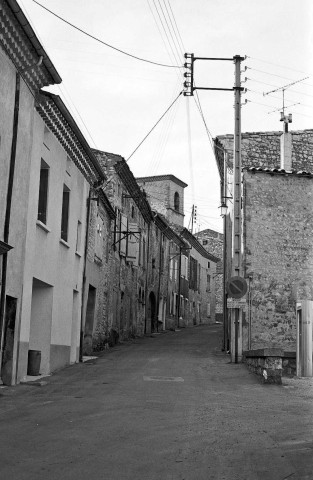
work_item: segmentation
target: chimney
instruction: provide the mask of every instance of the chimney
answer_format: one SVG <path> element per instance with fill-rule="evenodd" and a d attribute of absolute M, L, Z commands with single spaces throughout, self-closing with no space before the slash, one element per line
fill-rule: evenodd
<path fill-rule="evenodd" d="M 281 168 L 287 170 L 292 170 L 292 134 L 288 132 L 284 132 L 281 136 L 280 138 L 280 142 L 281 150 L 280 148 L 281 156 Z"/>

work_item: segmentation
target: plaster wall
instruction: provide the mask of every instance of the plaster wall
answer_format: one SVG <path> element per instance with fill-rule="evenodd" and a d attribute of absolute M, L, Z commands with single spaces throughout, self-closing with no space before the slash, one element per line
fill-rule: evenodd
<path fill-rule="evenodd" d="M 78 332 L 80 328 L 80 317 L 79 312 L 81 303 L 80 296 L 76 297 L 73 316 L 74 292 L 80 292 L 82 286 L 84 235 L 82 235 L 79 251 L 76 250 L 78 220 L 84 233 L 86 218 L 86 202 L 90 186 L 73 162 L 69 167 L 67 154 L 54 135 L 50 133 L 45 135 L 45 125 L 39 115 L 35 112 L 32 157 L 30 172 L 29 203 L 27 222 L 26 254 L 23 281 L 24 285 L 23 290 L 20 336 L 21 348 L 25 350 L 24 346 L 32 342 L 31 325 L 31 306 L 33 277 L 53 287 L 53 297 L 51 317 L 50 358 L 50 366 L 51 370 L 59 368 L 77 359 L 78 343 Z M 39 185 L 41 158 L 49 167 L 49 179 L 47 217 L 46 225 L 37 220 Z M 68 235 L 67 241 L 61 240 L 61 219 L 63 188 L 64 183 L 70 190 L 70 197 Z M 27 367 L 22 360 L 19 369 L 19 379 L 24 377 Z M 74 341 L 73 332 L 75 332 L 76 341 Z M 47 331 L 50 326 L 46 325 Z"/>
<path fill-rule="evenodd" d="M 13 358 L 10 383 L 15 383 L 15 378 L 17 351 L 18 344 L 17 339 L 20 326 L 21 304 L 23 285 L 23 273 L 25 257 L 25 247 L 29 181 L 29 176 L 31 157 L 34 103 L 34 98 L 21 78 L 20 89 L 20 99 L 18 115 L 18 126 L 15 165 L 11 209 L 9 238 L 8 243 L 14 248 L 8 252 L 6 294 L 17 299 L 17 305 L 15 325 L 15 335 L 13 351 Z M 16 80 L 16 69 L 0 47 L 0 69 L 1 73 L 0 92 L 0 141 L 1 145 L 0 152 L 0 205 L 0 239 L 3 240 L 4 226 L 6 207 L 13 132 L 13 120 Z"/>

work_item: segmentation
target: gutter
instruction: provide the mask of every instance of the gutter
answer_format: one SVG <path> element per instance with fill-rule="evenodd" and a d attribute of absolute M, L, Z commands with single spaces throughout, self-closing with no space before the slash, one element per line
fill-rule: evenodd
<path fill-rule="evenodd" d="M 59 96 L 46 91 L 42 91 L 39 93 L 43 96 L 48 98 L 53 101 L 61 113 L 64 117 L 75 134 L 77 138 L 87 153 L 89 158 L 97 172 L 101 180 L 101 181 L 105 181 L 107 178 L 102 169 L 97 159 L 86 140 L 71 114 L 60 97 Z"/>
<path fill-rule="evenodd" d="M 59 84 L 62 82 L 62 78 L 60 76 L 57 71 L 37 37 L 33 29 L 30 24 L 16 0 L 6 0 L 6 2 L 14 14 L 17 20 L 21 26 L 26 36 L 38 55 L 39 59 L 42 55 L 44 65 L 51 76 L 55 84 Z"/>

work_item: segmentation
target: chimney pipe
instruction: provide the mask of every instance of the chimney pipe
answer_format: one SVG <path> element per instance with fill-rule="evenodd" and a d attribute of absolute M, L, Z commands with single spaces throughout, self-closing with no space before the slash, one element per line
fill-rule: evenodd
<path fill-rule="evenodd" d="M 288 132 L 284 132 L 281 136 L 280 138 L 280 142 L 281 150 L 280 148 L 281 156 L 281 168 L 287 170 L 292 170 L 292 134 Z"/>

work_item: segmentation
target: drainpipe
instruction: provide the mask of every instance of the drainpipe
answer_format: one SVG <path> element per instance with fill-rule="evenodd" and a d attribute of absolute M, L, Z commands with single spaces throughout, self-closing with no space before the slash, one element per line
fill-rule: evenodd
<path fill-rule="evenodd" d="M 146 276 L 145 301 L 145 320 L 144 333 L 146 333 L 147 323 L 147 301 L 149 301 L 148 297 L 147 299 L 148 289 L 148 283 L 149 263 L 149 259 L 150 239 L 150 223 L 148 223 L 148 229 L 147 248 L 146 257 L 145 261 L 146 267 Z"/>
<path fill-rule="evenodd" d="M 79 362 L 83 362 L 83 350 L 84 328 L 84 301 L 86 281 L 86 272 L 87 258 L 88 248 L 89 228 L 90 216 L 92 193 L 90 188 L 89 193 L 87 200 L 86 228 L 84 256 L 83 278 L 82 282 L 81 303 L 81 313 L 80 334 L 79 357 Z"/>
<path fill-rule="evenodd" d="M 158 286 L 157 303 L 158 301 L 157 312 L 157 333 L 158 331 L 159 322 L 160 306 L 160 289 L 161 285 L 162 265 L 162 253 L 163 239 L 163 235 L 161 231 L 160 233 L 161 239 L 160 243 L 159 260 L 159 271 Z"/>
<path fill-rule="evenodd" d="M 16 73 L 15 97 L 14 106 L 13 126 L 11 150 L 10 163 L 6 203 L 6 208 L 4 226 L 3 241 L 8 244 L 10 225 L 11 209 L 14 179 L 17 143 L 20 97 L 20 77 L 19 73 Z M 5 303 L 6 291 L 7 269 L 7 253 L 4 252 L 2 262 L 1 287 L 0 310 L 0 373 L 1 373 L 4 336 L 4 325 Z"/>
<path fill-rule="evenodd" d="M 178 296 L 177 315 L 177 325 L 178 329 L 180 327 L 179 323 L 180 315 L 180 306 L 181 298 L 180 300 L 181 290 L 181 262 L 182 248 L 180 245 L 179 250 L 179 259 L 178 278 Z"/>
<path fill-rule="evenodd" d="M 223 219 L 223 228 L 224 232 L 223 247 L 223 253 L 224 251 L 223 258 L 223 315 L 224 337 L 224 343 L 223 347 L 224 351 L 228 351 L 228 329 L 227 306 L 226 285 L 227 263 L 227 243 L 226 234 L 227 236 L 226 227 L 227 223 L 226 222 L 226 214 Z"/>

